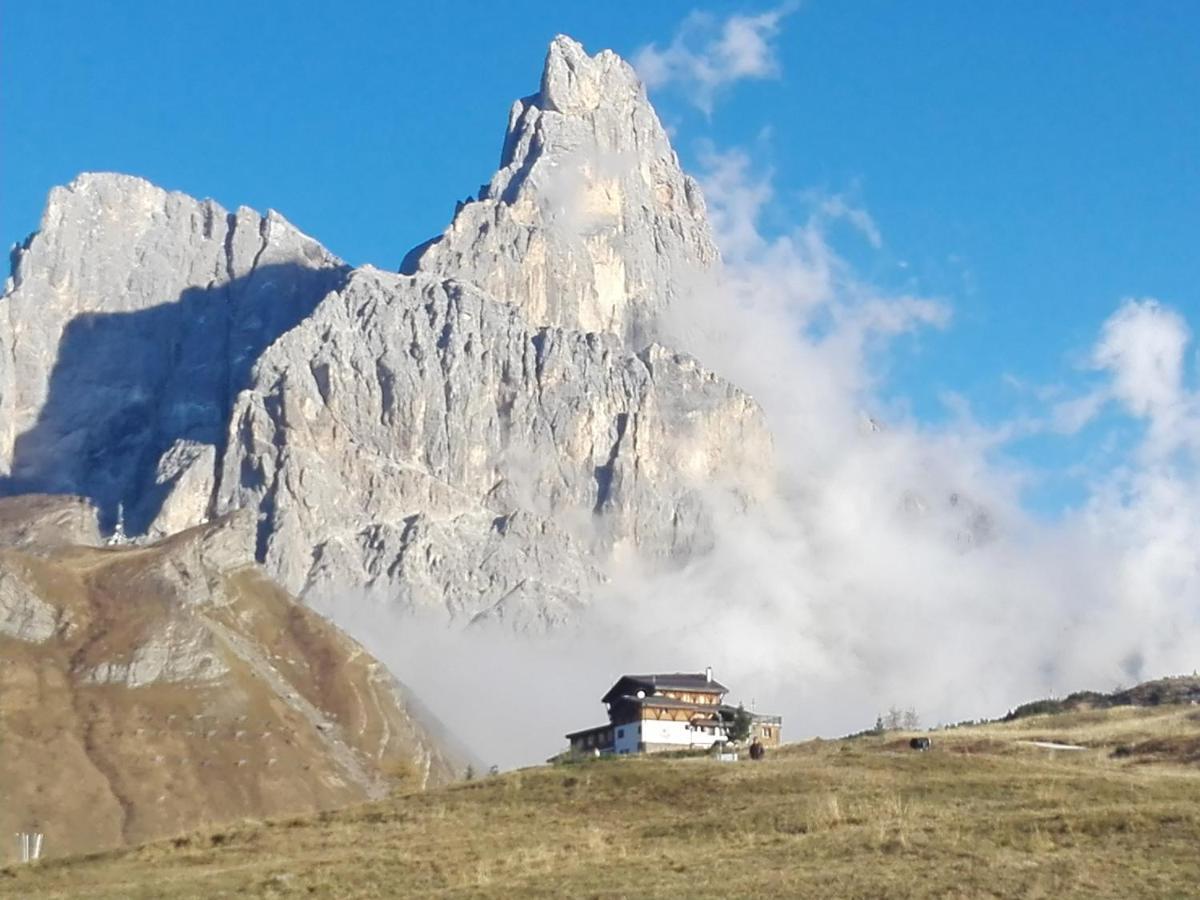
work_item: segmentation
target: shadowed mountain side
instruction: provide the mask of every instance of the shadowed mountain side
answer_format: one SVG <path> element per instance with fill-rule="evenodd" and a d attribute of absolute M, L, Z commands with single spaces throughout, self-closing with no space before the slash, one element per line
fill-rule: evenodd
<path fill-rule="evenodd" d="M 34 426 L 16 438 L 11 476 L 0 482 L 0 494 L 67 493 L 87 496 L 98 506 L 102 528 L 112 529 L 123 505 L 129 533 L 141 533 L 151 526 L 175 483 L 184 477 L 206 479 L 208 497 L 215 492 L 231 405 L 238 392 L 248 385 L 250 371 L 264 349 L 310 314 L 324 296 L 343 285 L 348 269 L 283 264 L 258 267 L 246 276 L 219 285 L 189 289 L 172 302 L 130 312 L 79 314 L 64 328 L 50 378 L 48 395 Z M 194 510 L 202 519 L 210 510 Z"/>

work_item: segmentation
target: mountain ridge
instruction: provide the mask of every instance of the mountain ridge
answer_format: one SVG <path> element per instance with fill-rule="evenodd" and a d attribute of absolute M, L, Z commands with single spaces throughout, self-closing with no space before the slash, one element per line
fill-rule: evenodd
<path fill-rule="evenodd" d="M 592 600 L 614 554 L 631 552 L 649 568 L 679 566 L 712 546 L 714 515 L 751 504 L 769 481 L 770 437 L 754 400 L 661 343 L 663 315 L 717 259 L 700 191 L 684 173 L 633 69 L 609 51 L 592 56 L 562 35 L 550 44 L 539 93 L 514 104 L 498 173 L 474 201 L 461 206 L 447 231 L 394 276 L 368 266 L 353 270 L 276 214 L 224 209 L 126 176 L 86 175 L 52 193 L 42 231 L 27 241 L 1 304 L 0 341 L 12 349 L 0 367 L 0 493 L 81 493 L 100 505 L 103 528 L 160 537 L 242 507 L 258 512 L 255 555 L 288 590 L 376 595 L 410 608 L 442 608 L 458 624 L 499 620 L 521 630 L 559 626 Z"/>

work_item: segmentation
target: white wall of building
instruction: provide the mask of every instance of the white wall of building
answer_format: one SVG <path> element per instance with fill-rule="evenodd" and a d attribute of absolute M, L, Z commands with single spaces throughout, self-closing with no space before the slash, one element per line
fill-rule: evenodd
<path fill-rule="evenodd" d="M 666 744 L 707 748 L 719 740 L 725 740 L 724 732 L 719 729 L 715 733 L 694 728 L 688 722 L 661 720 L 644 720 L 615 727 L 614 736 L 614 749 L 617 754 L 638 752 L 639 744 Z"/>

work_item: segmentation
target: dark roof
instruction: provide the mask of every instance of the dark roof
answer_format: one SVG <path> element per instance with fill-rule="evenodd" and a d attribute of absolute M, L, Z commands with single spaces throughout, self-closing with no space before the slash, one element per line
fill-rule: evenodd
<path fill-rule="evenodd" d="M 641 706 L 650 706 L 677 709 L 690 709 L 712 715 L 716 714 L 717 707 L 711 704 L 703 704 L 685 701 L 663 696 L 648 696 L 644 698 L 639 698 L 635 696 L 622 696 L 620 700 Z"/>
<path fill-rule="evenodd" d="M 641 675 L 623 675 L 603 698 L 601 702 L 609 702 L 613 699 L 625 695 L 635 695 L 638 689 L 645 690 L 648 695 L 656 690 L 673 690 L 716 693 L 726 694 L 729 689 L 715 680 L 710 680 L 703 673 L 664 673 Z"/>
<path fill-rule="evenodd" d="M 758 713 L 753 710 L 745 710 L 751 715 L 752 721 L 767 724 L 781 724 L 783 717 L 767 714 L 762 714 Z M 736 714 L 738 707 L 726 704 L 722 704 L 718 708 L 721 715 L 727 718 L 731 718 Z"/>
<path fill-rule="evenodd" d="M 615 727 L 611 722 L 600 726 L 584 729 L 566 734 L 565 737 L 569 739 L 585 735 L 594 732 L 600 732 L 611 729 Z"/>

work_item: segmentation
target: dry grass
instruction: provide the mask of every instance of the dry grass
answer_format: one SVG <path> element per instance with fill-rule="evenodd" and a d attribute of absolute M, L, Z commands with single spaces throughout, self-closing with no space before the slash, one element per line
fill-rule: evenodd
<path fill-rule="evenodd" d="M 935 733 L 933 750 L 915 754 L 896 736 L 792 745 L 760 763 L 719 764 L 708 760 L 623 759 L 527 770 L 314 817 L 244 824 L 119 852 L 0 871 L 0 894 L 24 897 L 156 898 L 161 897 L 731 897 L 1191 897 L 1200 881 L 1200 767 L 1186 762 L 1200 733 L 1192 708 L 1080 713 Z M 1016 743 L 1031 738 L 1087 745 L 1088 751 L 1048 751 Z M 1116 747 L 1155 741 L 1152 752 L 1112 755 Z"/>
<path fill-rule="evenodd" d="M 219 522 L 178 534 L 158 544 L 128 548 L 57 547 L 37 554 L 0 547 L 0 572 L 13 574 L 69 624 L 44 643 L 31 643 L 0 634 L 0 829 L 0 866 L 15 860 L 14 831 L 43 831 L 48 855 L 75 854 L 138 843 L 242 816 L 282 816 L 340 807 L 382 795 L 387 786 L 376 774 L 401 775 L 400 766 L 436 743 L 403 698 L 377 675 L 377 664 L 348 638 L 253 568 L 220 571 L 190 556 L 221 526 Z M 149 647 L 205 647 L 228 671 L 220 680 L 166 678 L 137 686 L 92 683 L 86 673 L 101 664 L 128 662 Z M 428 765 L 403 772 L 411 784 L 451 782 L 460 764 L 439 751 Z M 221 603 L 195 603 L 195 593 L 217 595 Z M 0 501 L 0 532 L 6 505 Z"/>

